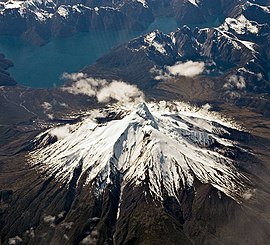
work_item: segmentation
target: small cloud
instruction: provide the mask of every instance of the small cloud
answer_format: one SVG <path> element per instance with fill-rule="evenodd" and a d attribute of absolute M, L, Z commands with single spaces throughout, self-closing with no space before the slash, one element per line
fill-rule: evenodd
<path fill-rule="evenodd" d="M 223 88 L 224 87 L 226 89 L 236 89 L 241 90 L 245 88 L 246 87 L 246 83 L 244 77 L 242 76 L 232 75 L 228 78 L 228 82 L 224 84 Z"/>
<path fill-rule="evenodd" d="M 202 105 L 202 109 L 206 111 L 210 111 L 212 107 L 211 106 L 209 103 L 205 103 L 207 104 Z"/>
<path fill-rule="evenodd" d="M 188 61 L 187 62 L 181 63 L 182 62 L 177 62 L 175 65 L 166 67 L 169 73 L 170 74 L 174 76 L 178 76 L 193 77 L 199 75 L 203 72 L 205 68 L 205 64 L 204 62 Z"/>
<path fill-rule="evenodd" d="M 45 216 L 43 220 L 44 220 L 45 223 L 53 223 L 55 220 L 56 219 L 55 216 L 47 215 L 49 216 Z"/>
<path fill-rule="evenodd" d="M 41 105 L 42 108 L 46 111 L 51 110 L 52 109 L 52 105 L 48 102 L 43 102 Z"/>
<path fill-rule="evenodd" d="M 164 69 L 158 69 L 155 65 L 154 67 L 150 69 L 150 73 L 154 75 L 154 79 L 158 81 L 162 80 L 166 80 L 172 78 L 167 72 L 167 71 L 162 70 Z"/>
<path fill-rule="evenodd" d="M 8 243 L 9 245 L 13 245 L 20 244 L 24 241 L 18 236 L 16 236 L 12 238 L 9 238 Z"/>
<path fill-rule="evenodd" d="M 94 245 L 98 244 L 98 242 L 99 232 L 95 230 L 93 230 L 90 235 L 89 235 L 82 240 L 81 243 L 81 244 Z"/>
<path fill-rule="evenodd" d="M 256 191 L 256 189 L 251 189 L 249 190 L 248 190 L 241 196 L 247 201 L 252 198 L 252 195 L 253 197 Z"/>
<path fill-rule="evenodd" d="M 91 78 L 89 78 L 85 75 L 81 73 L 77 73 L 79 74 L 67 74 L 63 75 L 64 80 L 69 78 L 69 80 L 73 81 L 72 85 L 69 87 L 63 87 L 62 90 L 72 94 L 78 95 L 79 94 L 86 95 L 90 97 L 94 97 L 96 95 L 98 88 L 103 86 L 108 83 L 104 80 Z M 77 77 L 77 81 L 76 79 Z"/>
<path fill-rule="evenodd" d="M 57 216 L 59 218 L 63 218 L 64 217 L 66 212 L 64 211 L 60 212 Z"/>
<path fill-rule="evenodd" d="M 202 74 L 205 70 L 205 66 L 207 65 L 203 62 L 192 61 L 188 61 L 183 63 L 178 61 L 175 65 L 171 66 L 166 66 L 162 69 L 158 69 L 157 67 L 153 67 L 150 71 L 154 76 L 155 81 L 156 80 L 165 80 L 173 78 L 177 76 L 193 77 Z"/>
<path fill-rule="evenodd" d="M 95 121 L 97 119 L 95 118 L 100 118 L 107 117 L 108 115 L 108 113 L 104 111 L 96 109 L 93 109 L 90 114 L 90 118 Z"/>
<path fill-rule="evenodd" d="M 68 104 L 64 103 L 60 103 L 60 106 L 67 108 L 69 107 Z"/>
<path fill-rule="evenodd" d="M 70 230 L 72 227 L 74 223 L 72 222 L 65 222 L 61 224 L 61 227 L 65 228 L 66 230 Z"/>
<path fill-rule="evenodd" d="M 63 139 L 70 135 L 72 131 L 74 128 L 74 126 L 67 124 L 66 125 L 57 127 L 52 129 L 49 133 L 51 133 L 49 134 L 57 137 L 57 139 Z"/>
<path fill-rule="evenodd" d="M 52 113 L 51 114 L 52 108 L 52 104 L 48 102 L 43 102 L 41 105 L 41 106 L 44 110 L 44 114 L 47 115 L 48 118 L 52 120 L 54 119 L 54 117 Z"/>
<path fill-rule="evenodd" d="M 54 115 L 52 114 L 46 114 L 49 119 L 53 120 L 54 119 Z"/>
<path fill-rule="evenodd" d="M 137 103 L 138 102 L 142 102 L 144 99 L 144 95 L 136 86 L 125 83 L 121 81 L 113 81 L 106 86 L 105 86 L 97 92 L 97 95 L 96 95 L 98 102 L 108 102 L 112 99 L 121 102 L 127 102 L 125 103 L 133 102 Z"/>
<path fill-rule="evenodd" d="M 30 229 L 26 231 L 26 233 L 29 237 L 34 238 L 35 238 L 35 234 L 34 229 L 32 226 Z"/>
<path fill-rule="evenodd" d="M 121 102 L 125 103 L 142 101 L 144 100 L 144 96 L 143 92 L 138 89 L 135 85 L 131 85 L 124 82 L 120 81 L 113 80 L 110 82 L 104 79 L 97 79 L 89 77 L 85 74 L 81 73 L 75 73 L 71 74 L 63 73 L 63 79 L 73 81 L 72 85 L 67 87 L 63 87 L 62 90 L 73 94 L 81 94 L 86 95 L 90 97 L 96 97 L 99 103 L 104 103 L 109 102 L 112 100 L 116 100 L 117 102 Z"/>
<path fill-rule="evenodd" d="M 226 90 L 226 94 L 228 94 L 230 98 L 240 98 L 241 96 L 239 92 L 237 91 L 242 91 L 246 88 L 246 84 L 245 80 L 243 76 L 231 75 L 227 80 L 227 81 L 223 86 L 223 88 Z"/>

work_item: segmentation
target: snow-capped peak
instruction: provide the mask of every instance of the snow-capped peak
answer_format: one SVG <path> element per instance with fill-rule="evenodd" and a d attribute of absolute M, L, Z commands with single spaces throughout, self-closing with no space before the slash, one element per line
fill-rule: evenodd
<path fill-rule="evenodd" d="M 179 190 L 191 187 L 196 178 L 203 183 L 208 183 L 232 198 L 239 200 L 246 190 L 245 184 L 246 178 L 234 167 L 234 161 L 227 156 L 226 152 L 236 149 L 236 143 L 226 139 L 224 135 L 229 133 L 229 129 L 233 125 L 223 120 L 216 114 L 209 113 L 206 109 L 195 109 L 181 103 L 165 102 L 159 103 L 142 103 L 133 109 L 118 107 L 100 111 L 99 115 L 103 114 L 103 120 L 97 119 L 95 111 L 82 122 L 72 126 L 68 125 L 51 129 L 37 137 L 35 141 L 40 143 L 40 147 L 29 154 L 29 161 L 45 174 L 53 177 L 59 182 L 70 182 L 75 172 L 80 173 L 76 185 L 82 184 L 86 187 L 90 185 L 95 188 L 96 194 L 100 195 L 106 187 L 113 183 L 114 176 L 121 176 L 121 188 L 129 185 L 146 187 L 150 194 L 155 198 L 162 200 L 165 193 L 178 199 Z M 55 143 L 48 145 L 41 143 L 50 135 L 59 137 Z M 108 119 L 108 115 L 114 114 L 115 118 Z"/>

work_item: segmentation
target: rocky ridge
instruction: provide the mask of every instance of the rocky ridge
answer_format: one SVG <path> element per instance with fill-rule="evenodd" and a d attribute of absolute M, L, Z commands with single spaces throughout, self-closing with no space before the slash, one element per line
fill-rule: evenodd
<path fill-rule="evenodd" d="M 180 24 L 196 24 L 209 21 L 207 16 L 213 16 L 212 19 L 216 19 L 220 16 L 228 16 L 238 1 L 234 0 L 226 1 L 219 0 L 214 8 L 208 0 L 199 1 L 196 5 L 186 0 L 181 0 L 171 1 L 163 0 L 158 2 L 154 1 L 133 1 L 129 0 L 113 1 L 77 1 L 35 0 L 20 1 L 16 0 L 0 1 L 0 35 L 13 35 L 20 36 L 25 40 L 38 45 L 44 44 L 52 37 L 63 37 L 72 35 L 77 32 L 84 32 L 92 30 L 111 30 L 115 29 L 144 30 L 156 17 L 167 16 L 174 17 Z"/>

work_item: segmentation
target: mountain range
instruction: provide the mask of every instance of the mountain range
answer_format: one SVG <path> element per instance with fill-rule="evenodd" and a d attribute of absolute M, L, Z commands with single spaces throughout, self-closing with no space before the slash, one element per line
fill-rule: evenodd
<path fill-rule="evenodd" d="M 64 74 L 65 82 L 63 86 L 47 89 L 37 89 L 21 86 L 9 74 L 8 69 L 14 65 L 3 53 L 0 58 L 0 244 L 211 244 L 268 244 L 270 238 L 269 191 L 270 108 L 269 89 L 270 30 L 269 25 L 270 1 L 219 0 L 214 4 L 209 0 L 163 0 L 73 1 L 35 0 L 17 1 L 0 1 L 0 35 L 14 35 L 37 45 L 45 45 L 53 37 L 64 37 L 91 30 L 130 29 L 145 30 L 156 17 L 167 16 L 175 18 L 180 27 L 172 33 L 164 33 L 158 30 L 139 36 L 115 48 L 97 60 L 95 64 L 88 66 L 73 74 Z"/>
<path fill-rule="evenodd" d="M 165 16 L 169 16 L 174 17 L 180 24 L 196 24 L 203 23 L 215 20 L 224 16 L 232 16 L 239 11 L 236 6 L 242 5 L 242 2 L 249 2 L 247 1 L 228 0 L 228 1 L 218 0 L 214 7 L 211 1 L 197 1 L 178 0 L 170 1 L 166 0 L 156 1 L 152 0 L 144 1 L 133 1 L 129 0 L 111 1 L 68 1 L 46 0 L 31 0 L 23 1 L 11 0 L 0 2 L 0 34 L 5 35 L 13 35 L 20 36 L 25 40 L 38 45 L 43 45 L 52 37 L 62 37 L 69 36 L 77 32 L 86 32 L 92 30 L 107 30 L 114 29 L 118 30 L 122 29 L 141 30 L 145 29 L 156 17 Z M 261 13 L 262 20 L 266 18 L 265 13 Z"/>

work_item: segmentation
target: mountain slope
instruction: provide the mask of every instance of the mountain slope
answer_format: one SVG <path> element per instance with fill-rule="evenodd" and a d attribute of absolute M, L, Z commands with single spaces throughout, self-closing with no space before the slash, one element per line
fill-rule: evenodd
<path fill-rule="evenodd" d="M 246 190 L 243 183 L 248 180 L 236 171 L 233 161 L 227 156 L 236 154 L 234 143 L 221 136 L 231 134 L 216 121 L 210 121 L 202 116 L 196 117 L 196 113 L 180 112 L 185 109 L 173 104 L 170 106 L 175 106 L 175 111 L 166 111 L 161 105 L 151 105 L 152 114 L 145 103 L 141 103 L 136 110 L 120 119 L 102 124 L 97 124 L 87 121 L 75 128 L 67 126 L 49 131 L 49 135 L 58 134 L 63 138 L 49 146 L 33 152 L 31 162 L 43 163 L 37 167 L 45 168 L 46 175 L 54 176 L 58 181 L 70 182 L 77 170 L 81 173 L 76 178 L 79 183 L 83 175 L 84 180 L 83 185 L 94 184 L 97 194 L 113 183 L 111 178 L 119 172 L 122 176 L 124 185 L 120 188 L 125 188 L 125 183 L 140 185 L 147 181 L 149 186 L 150 194 L 155 198 L 162 200 L 164 191 L 168 195 L 177 198 L 176 192 L 183 188 L 190 188 L 196 178 L 203 183 L 208 183 L 230 196 L 240 201 Z M 236 147 L 237 151 L 242 151 Z M 45 137 L 41 134 L 40 138 Z"/>
<path fill-rule="evenodd" d="M 166 243 L 175 244 L 230 243 L 241 244 L 244 232 L 241 227 L 245 224 L 254 225 L 255 238 L 265 242 L 265 230 L 268 224 L 260 219 L 256 211 L 247 213 L 247 208 L 253 203 L 256 192 L 250 169 L 259 169 L 258 160 L 242 146 L 249 142 L 250 136 L 231 121 L 216 113 L 209 112 L 207 106 L 201 109 L 178 102 L 144 102 L 138 105 L 113 105 L 104 109 L 90 110 L 81 122 L 54 127 L 40 134 L 18 153 L 2 166 L 5 182 L 2 192 L 2 213 L 1 234 L 4 244 L 17 240 L 24 244 L 104 244 L 151 244 Z M 26 165 L 17 162 L 27 161 Z M 18 181 L 13 181 L 14 175 Z"/>
<path fill-rule="evenodd" d="M 150 18 L 164 14 L 164 9 L 169 9 L 172 16 L 179 11 L 179 18 L 186 17 L 190 21 L 205 21 L 209 14 L 217 15 L 224 13 L 229 16 L 219 27 L 192 29 L 185 26 L 170 34 L 155 31 L 135 39 L 117 48 L 97 61 L 95 65 L 84 69 L 84 73 L 66 75 L 73 78 L 63 88 L 41 89 L 37 90 L 19 86 L 1 87 L 0 148 L 0 226 L 1 244 L 122 244 L 146 245 L 167 244 L 215 244 L 255 245 L 268 244 L 270 237 L 269 151 L 270 147 L 269 96 L 269 25 L 263 19 L 269 15 L 269 1 L 217 1 L 215 6 L 211 0 L 191 1 L 186 0 L 166 1 L 151 1 L 86 1 L 82 7 L 72 0 L 52 2 L 56 5 L 48 21 L 40 22 L 38 9 L 29 6 L 27 17 L 31 35 L 37 30 L 45 31 L 39 27 L 56 18 L 55 33 L 63 33 L 82 17 L 78 10 L 88 12 L 83 28 L 91 22 L 91 28 L 102 26 L 103 15 L 90 20 L 89 13 L 96 15 L 106 10 L 110 20 L 116 15 L 125 16 L 131 14 L 137 18 Z M 137 84 L 152 98 L 152 102 L 143 102 L 139 105 L 129 104 L 104 105 L 95 97 L 103 86 L 91 77 L 101 77 L 106 92 L 115 79 Z M 13 8 L 19 1 L 7 1 L 5 5 L 11 4 L 12 8 L 3 10 L 14 21 L 21 18 L 19 7 Z M 231 116 L 247 127 L 247 131 L 220 114 L 209 111 L 210 106 L 205 102 L 210 102 L 214 109 Z M 12 64 L 0 55 L 2 64 L 0 72 L 8 75 L 5 70 Z M 180 98 L 205 106 L 200 108 L 177 102 Z M 182 72 L 190 70 L 190 65 L 200 67 L 199 72 L 189 76 Z M 51 1 L 23 1 L 20 5 L 32 3 L 36 6 L 45 5 Z M 122 94 L 116 88 L 113 98 L 121 98 Z M 158 102 L 162 98 L 172 101 Z M 62 27 L 58 28 L 59 20 Z"/>

